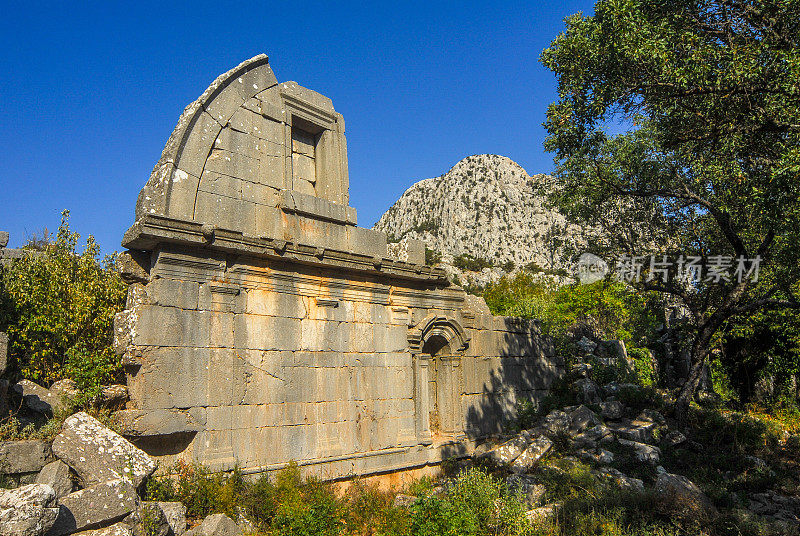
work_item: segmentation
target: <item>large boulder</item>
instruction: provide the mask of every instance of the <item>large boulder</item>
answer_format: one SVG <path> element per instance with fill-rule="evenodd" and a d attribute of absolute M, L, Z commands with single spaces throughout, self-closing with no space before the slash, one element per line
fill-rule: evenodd
<path fill-rule="evenodd" d="M 533 439 L 527 447 L 509 466 L 510 470 L 515 473 L 522 473 L 527 472 L 534 468 L 539 461 L 551 448 L 553 444 L 549 439 L 543 436 L 540 436 Z"/>
<path fill-rule="evenodd" d="M 76 472 L 86 486 L 113 480 L 127 480 L 137 487 L 154 472 L 157 466 L 155 461 L 120 435 L 104 426 L 97 420 L 82 411 L 65 420 L 61 433 L 53 441 L 53 452 Z"/>
<path fill-rule="evenodd" d="M 621 402 L 617 400 L 610 400 L 612 401 L 607 401 L 600 404 L 601 412 L 602 417 L 609 420 L 618 420 L 622 418 L 624 414 L 625 408 Z"/>
<path fill-rule="evenodd" d="M 235 522 L 224 514 L 215 514 L 206 517 L 200 525 L 187 532 L 185 536 L 242 536 L 242 531 Z"/>
<path fill-rule="evenodd" d="M 0 442 L 0 474 L 15 474 L 37 472 L 53 459 L 52 452 L 48 442 L 36 440 L 23 440 L 19 441 L 6 441 Z"/>
<path fill-rule="evenodd" d="M 45 484 L 31 484 L 19 488 L 0 491 L 0 533 L 4 536 L 43 536 L 48 532 L 55 522 L 59 511 L 55 504 L 56 498 L 54 490 Z"/>
<path fill-rule="evenodd" d="M 47 536 L 62 536 L 85 530 L 100 528 L 122 520 L 130 514 L 138 510 L 140 505 L 140 501 L 134 488 L 129 481 L 117 479 L 92 486 L 67 495 L 60 500 L 60 509 L 57 521 Z"/>
<path fill-rule="evenodd" d="M 665 511 L 683 516 L 711 516 L 717 511 L 708 497 L 690 480 L 684 476 L 663 472 L 658 477 L 654 487 L 657 494 Z"/>
<path fill-rule="evenodd" d="M 36 483 L 45 484 L 50 486 L 55 490 L 56 498 L 60 498 L 72 492 L 73 484 L 70 474 L 69 468 L 62 460 L 57 460 L 46 465 L 36 477 Z"/>

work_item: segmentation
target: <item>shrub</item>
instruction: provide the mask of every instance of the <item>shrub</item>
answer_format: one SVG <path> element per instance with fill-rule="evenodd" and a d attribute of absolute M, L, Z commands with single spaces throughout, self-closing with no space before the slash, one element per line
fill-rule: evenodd
<path fill-rule="evenodd" d="M 9 353 L 17 375 L 47 386 L 58 379 L 72 378 L 83 392 L 83 401 L 95 396 L 103 384 L 112 383 L 121 379 L 121 362 L 111 347 L 113 334 L 113 316 L 124 307 L 126 287 L 115 268 L 115 256 L 107 256 L 99 261 L 99 247 L 90 235 L 82 252 L 77 251 L 78 234 L 68 230 L 69 212 L 65 210 L 54 241 L 48 237 L 32 241 L 24 256 L 4 268 L 0 280 L 0 325 L 9 335 Z"/>
<path fill-rule="evenodd" d="M 430 249 L 426 245 L 425 250 L 425 265 L 432 266 L 438 264 L 441 260 L 442 256 L 440 252 Z"/>
<path fill-rule="evenodd" d="M 457 268 L 468 271 L 473 271 L 477 272 L 494 265 L 491 261 L 473 256 L 465 253 L 455 257 L 452 264 Z"/>

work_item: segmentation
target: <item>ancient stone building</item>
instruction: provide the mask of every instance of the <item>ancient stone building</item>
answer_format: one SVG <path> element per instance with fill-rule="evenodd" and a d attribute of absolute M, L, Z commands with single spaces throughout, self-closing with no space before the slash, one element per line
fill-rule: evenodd
<path fill-rule="evenodd" d="M 124 274 L 130 284 L 127 307 L 116 319 L 116 345 L 126 361 L 131 402 L 121 415 L 126 434 L 150 453 L 170 462 L 179 455 L 224 471 L 237 463 L 247 473 L 275 470 L 292 460 L 326 478 L 388 472 L 434 464 L 444 457 L 469 451 L 475 440 L 493 432 L 510 416 L 516 400 L 542 395 L 560 369 L 535 322 L 491 316 L 484 302 L 449 284 L 441 270 L 425 265 L 423 243 L 410 241 L 388 247 L 385 234 L 356 226 L 356 210 L 348 205 L 348 175 L 344 120 L 327 97 L 292 82 L 278 83 L 265 55 L 258 55 L 217 78 L 202 95 L 185 109 L 136 205 L 135 224 L 124 234 L 123 245 L 129 249 Z"/>

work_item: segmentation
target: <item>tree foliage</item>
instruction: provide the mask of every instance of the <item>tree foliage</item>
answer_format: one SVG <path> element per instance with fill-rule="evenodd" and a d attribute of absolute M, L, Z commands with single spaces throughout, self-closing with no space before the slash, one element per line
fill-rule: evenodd
<path fill-rule="evenodd" d="M 64 210 L 55 240 L 38 240 L 34 247 L 27 247 L 23 257 L 4 267 L 0 284 L 1 297 L 0 324 L 9 335 L 9 354 L 18 376 L 46 385 L 63 378 L 71 378 L 87 393 L 96 392 L 101 385 L 119 380 L 121 365 L 112 348 L 113 316 L 124 307 L 126 288 L 114 266 L 114 255 L 99 259 L 99 247 L 90 235 L 82 252 L 77 251 L 79 235 L 69 230 L 69 212 Z"/>
<path fill-rule="evenodd" d="M 678 411 L 683 414 L 698 383 L 702 367 L 725 322 L 737 316 L 746 316 L 764 308 L 799 307 L 795 285 L 800 278 L 800 154 L 800 1 L 773 1 L 599 0 L 593 16 L 574 15 L 566 20 L 566 29 L 542 55 L 542 62 L 557 74 L 559 99 L 548 108 L 546 148 L 554 153 L 563 187 L 553 198 L 572 217 L 601 225 L 605 232 L 597 246 L 600 250 L 638 255 L 657 254 L 762 258 L 759 280 L 699 281 L 689 285 L 672 276 L 668 281 L 652 280 L 642 286 L 667 293 L 687 308 L 693 329 L 691 374 L 679 398 Z"/>

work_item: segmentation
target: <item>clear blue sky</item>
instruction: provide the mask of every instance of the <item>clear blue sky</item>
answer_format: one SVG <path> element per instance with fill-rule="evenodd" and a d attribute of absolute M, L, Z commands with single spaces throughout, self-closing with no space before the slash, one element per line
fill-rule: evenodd
<path fill-rule="evenodd" d="M 533 173 L 552 170 L 552 157 L 542 150 L 544 113 L 555 94 L 555 78 L 537 62 L 540 52 L 563 30 L 563 18 L 578 11 L 591 12 L 592 2 L 473 4 L 337 2 L 238 3 L 224 2 L 129 2 L 125 5 L 107 2 L 5 3 L 0 23 L 1 63 L 5 79 L 0 88 L 0 139 L 5 157 L 0 176 L 0 230 L 11 231 L 11 246 L 21 245 L 29 234 L 57 227 L 61 209 L 71 209 L 71 227 L 84 235 L 93 233 L 105 252 L 119 250 L 122 234 L 132 222 L 135 201 L 183 108 L 199 96 L 216 76 L 257 53 L 265 52 L 279 81 L 292 80 L 329 96 L 346 121 L 352 206 L 358 209 L 360 226 L 369 227 L 413 182 L 446 172 L 456 162 L 469 154 L 492 153 L 508 156 Z"/>

